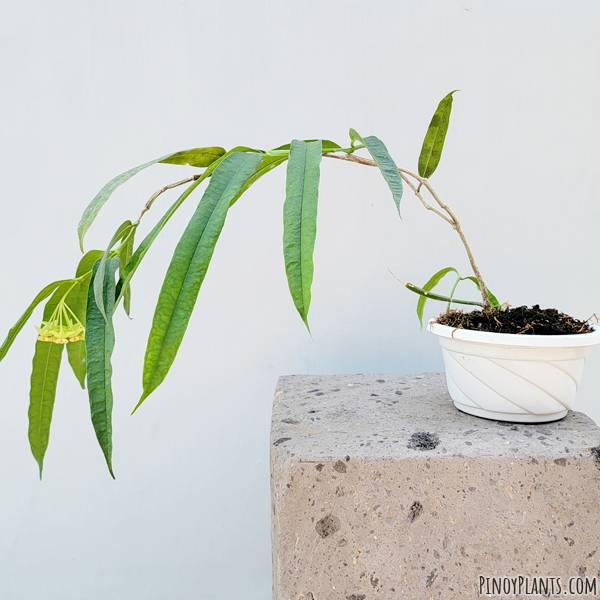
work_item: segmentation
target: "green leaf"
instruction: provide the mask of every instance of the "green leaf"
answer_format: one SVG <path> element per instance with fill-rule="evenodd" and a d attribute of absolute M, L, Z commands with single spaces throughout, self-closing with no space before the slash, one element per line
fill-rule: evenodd
<path fill-rule="evenodd" d="M 108 313 L 103 303 L 104 291 L 103 287 L 107 281 L 104 275 L 109 254 L 115 244 L 127 236 L 136 226 L 133 225 L 131 221 L 128 220 L 121 224 L 113 236 L 103 256 L 97 269 L 98 276 L 94 278 L 94 291 L 96 304 L 102 314 L 104 315 L 105 319 L 108 319 Z"/>
<path fill-rule="evenodd" d="M 490 302 L 491 308 L 497 308 L 501 306 L 495 295 L 489 289 L 487 289 Z M 476 284 L 478 290 L 481 291 L 481 289 L 478 280 L 473 276 L 467 276 L 469 277 L 460 278 L 464 280 L 469 280 Z"/>
<path fill-rule="evenodd" d="M 293 140 L 290 150 L 286 184 L 286 197 L 283 210 L 284 223 L 283 244 L 286 273 L 289 287 L 295 306 L 306 326 L 309 327 L 307 318 L 311 299 L 311 289 L 314 268 L 313 261 L 313 254 L 316 236 L 318 193 L 320 174 L 320 164 L 322 157 L 322 141 L 308 142 Z"/>
<path fill-rule="evenodd" d="M 501 306 L 496 296 L 488 289 L 487 288 L 488 293 L 488 297 L 490 301 L 491 308 L 500 308 Z"/>
<path fill-rule="evenodd" d="M 29 440 L 32 453 L 39 466 L 40 479 L 42 474 L 44 456 L 48 445 L 49 435 L 63 346 L 62 344 L 36 341 L 30 388 L 30 403 L 28 412 L 29 422 Z M 44 307 L 43 320 L 49 320 L 58 303 L 73 285 L 74 280 L 67 280 L 59 286 Z"/>
<path fill-rule="evenodd" d="M 461 277 L 455 268 L 449 267 L 441 270 L 434 274 L 426 284 L 421 289 L 411 284 L 404 284 L 407 288 L 421 296 L 417 305 L 417 313 L 422 330 L 423 322 L 423 315 L 425 304 L 427 299 L 432 299 L 447 302 L 448 306 L 447 311 L 452 303 L 470 305 L 483 306 L 482 302 L 474 301 L 456 300 L 454 297 L 454 292 L 457 286 L 460 281 L 470 280 L 480 289 L 477 279 L 473 276 Z M 456 273 L 456 280 L 452 289 L 450 296 L 445 296 L 437 294 L 432 294 L 431 291 L 438 285 L 442 278 L 450 272 Z M 488 288 L 488 294 L 492 308 L 499 307 L 499 302 Z"/>
<path fill-rule="evenodd" d="M 195 149 L 173 153 L 161 157 L 129 170 L 119 175 L 106 184 L 98 193 L 86 208 L 80 220 L 78 227 L 78 234 L 81 251 L 83 252 L 83 242 L 85 235 L 103 206 L 118 187 L 125 183 L 135 175 L 145 169 L 157 163 L 164 163 L 174 158 L 177 161 L 186 161 L 184 162 L 176 162 L 173 164 L 186 164 L 190 160 L 196 162 L 201 161 L 211 163 L 219 158 L 218 154 L 223 149 L 219 148 L 211 148 L 207 149 Z M 199 150 L 208 150 L 212 151 L 200 156 L 198 153 Z"/>
<path fill-rule="evenodd" d="M 105 252 L 101 250 L 90 250 L 82 257 L 78 265 L 76 272 L 76 277 L 81 277 L 87 274 L 89 279 L 91 276 L 93 267 L 96 262 L 101 259 Z"/>
<path fill-rule="evenodd" d="M 459 279 L 461 277 L 455 268 L 449 267 L 441 270 L 434 274 L 422 288 L 425 292 L 429 292 L 435 288 L 444 276 L 453 271 Z M 421 328 L 423 327 L 423 315 L 427 296 L 421 295 L 417 304 L 417 313 Z"/>
<path fill-rule="evenodd" d="M 287 156 L 270 156 L 265 154 L 263 155 L 256 171 L 244 184 L 236 195 L 231 201 L 230 206 L 232 206 L 239 198 L 255 181 L 287 160 Z"/>
<path fill-rule="evenodd" d="M 50 427 L 51 423 L 63 345 L 50 342 L 36 341 L 31 378 L 30 401 L 28 413 L 29 423 L 28 436 L 32 453 L 39 466 L 39 474 L 41 480 L 43 467 L 43 462 L 49 440 Z"/>
<path fill-rule="evenodd" d="M 163 216 L 150 232 L 144 238 L 120 274 L 120 278 L 116 286 L 117 299 L 115 308 L 123 297 L 124 298 L 132 278 L 144 257 L 166 224 L 185 200 L 200 184 L 209 175 L 205 172 L 202 177 L 191 184 L 179 197 L 166 212 Z"/>
<path fill-rule="evenodd" d="M 350 128 L 349 132 L 349 136 L 353 147 L 355 144 L 356 143 L 363 144 L 363 141 L 361 137 L 358 133 L 357 131 L 352 128 Z"/>
<path fill-rule="evenodd" d="M 120 262 L 119 271 L 119 277 L 120 279 L 123 275 L 125 268 L 131 259 L 133 252 L 135 229 L 133 229 L 129 234 L 119 253 Z M 131 288 L 129 284 L 125 288 L 123 296 L 124 302 L 124 309 L 128 317 L 130 316 Z"/>
<path fill-rule="evenodd" d="M 334 142 L 330 140 L 321 140 L 322 144 L 322 152 L 334 152 L 341 149 L 341 146 Z M 286 150 L 290 150 L 292 144 L 286 144 L 277 148 L 273 149 L 273 151 Z M 302 140 L 307 143 L 319 141 L 318 139 L 311 139 L 307 140 Z"/>
<path fill-rule="evenodd" d="M 106 184 L 98 193 L 86 208 L 80 220 L 78 227 L 78 234 L 81 251 L 83 252 L 83 242 L 85 235 L 103 206 L 118 187 L 125 183 L 135 175 L 141 171 L 174 155 L 169 154 L 129 170 L 119 175 Z"/>
<path fill-rule="evenodd" d="M 202 175 L 199 179 L 192 183 L 178 198 L 165 213 L 151 231 L 147 234 L 133 254 L 131 258 L 120 274 L 120 278 L 117 284 L 116 290 L 117 298 L 115 307 L 119 305 L 120 300 L 125 297 L 126 290 L 128 289 L 130 282 L 138 267 L 153 243 L 167 223 L 176 211 L 192 192 L 207 178 L 212 174 L 214 162 Z"/>
<path fill-rule="evenodd" d="M 224 159 L 214 171 L 209 184 L 196 210 L 177 245 L 160 293 L 152 324 L 145 356 L 143 379 L 143 394 L 134 411 L 164 380 L 174 360 L 184 335 L 200 289 L 221 231 L 231 202 L 247 180 L 254 174 L 261 160 L 261 155 L 235 152 Z"/>
<path fill-rule="evenodd" d="M 353 142 L 358 141 L 364 144 L 379 168 L 388 185 L 391 192 L 399 214 L 400 214 L 400 204 L 403 193 L 403 183 L 396 165 L 383 142 L 374 136 L 370 136 L 363 138 L 354 130 L 350 128 L 350 136 Z"/>
<path fill-rule="evenodd" d="M 0 361 L 4 358 L 17 336 L 29 319 L 37 306 L 48 297 L 60 286 L 72 280 L 60 280 L 52 283 L 43 288 L 37 295 L 18 320 L 9 331 L 6 338 L 0 347 Z"/>
<path fill-rule="evenodd" d="M 128 285 L 147 252 L 166 224 L 181 205 L 189 196 L 206 178 L 210 177 L 218 165 L 227 157 L 236 152 L 255 152 L 261 154 L 261 151 L 242 146 L 239 146 L 227 152 L 223 157 L 218 159 L 209 166 L 202 175 L 185 190 L 166 212 L 152 230 L 142 241 L 136 250 L 122 273 L 120 273 L 120 279 L 116 287 L 117 299 L 115 304 L 115 308 L 124 296 Z"/>
<path fill-rule="evenodd" d="M 106 460 L 110 474 L 114 478 L 112 467 L 112 419 L 113 397 L 111 381 L 112 373 L 111 357 L 114 348 L 115 338 L 112 317 L 114 307 L 115 289 L 115 273 L 119 266 L 119 258 L 115 257 L 107 261 L 104 276 L 105 281 L 103 286 L 104 294 L 103 300 L 108 318 L 107 320 L 96 305 L 93 281 L 98 275 L 99 262 L 95 263 L 92 273 L 92 278 L 88 289 L 86 319 L 86 328 L 85 341 L 87 357 L 87 370 L 88 392 L 92 423 L 99 443 Z"/>
<path fill-rule="evenodd" d="M 68 361 L 74 374 L 78 381 L 82 389 L 85 389 L 86 365 L 86 360 L 85 341 L 78 341 L 76 342 L 68 342 L 67 347 Z"/>
<path fill-rule="evenodd" d="M 75 314 L 84 327 L 86 323 L 86 310 L 88 289 L 91 276 L 91 271 L 93 266 L 96 261 L 101 259 L 104 253 L 99 250 L 91 250 L 83 256 L 77 268 L 76 277 L 81 277 L 87 274 L 71 291 L 64 301 Z M 70 342 L 67 345 L 68 360 L 72 369 L 82 388 L 85 388 L 86 366 L 86 354 L 84 341 Z"/>
<path fill-rule="evenodd" d="M 226 153 L 225 149 L 220 147 L 209 147 L 205 148 L 199 148 L 178 152 L 158 162 L 162 163 L 180 165 L 189 165 L 195 167 L 207 167 Z"/>
<path fill-rule="evenodd" d="M 55 398 L 63 345 L 50 342 L 44 342 L 36 341 L 30 387 L 30 403 L 28 412 L 29 422 L 29 429 L 28 434 L 32 453 L 39 466 L 40 480 L 42 476 L 44 456 L 48 445 L 50 428 Z M 44 308 L 43 319 L 48 320 L 51 316 L 59 301 L 73 284 L 73 280 L 67 280 L 58 287 Z"/>
<path fill-rule="evenodd" d="M 239 152 L 249 153 L 253 153 L 266 154 L 266 152 L 262 150 L 248 147 L 244 146 L 237 146 L 227 152 L 222 158 L 223 159 L 234 153 Z"/>
<path fill-rule="evenodd" d="M 433 116 L 426 134 L 418 161 L 418 171 L 420 176 L 424 178 L 429 178 L 434 172 L 439 164 L 449 123 L 450 116 L 453 98 L 453 94 L 459 90 L 455 90 L 444 97 L 440 102 Z"/>

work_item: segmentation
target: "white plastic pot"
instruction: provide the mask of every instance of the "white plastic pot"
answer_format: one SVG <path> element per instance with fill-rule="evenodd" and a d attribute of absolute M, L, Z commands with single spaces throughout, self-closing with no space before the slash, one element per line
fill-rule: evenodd
<path fill-rule="evenodd" d="M 524 335 L 480 332 L 454 328 L 435 323 L 430 320 L 427 329 L 439 337 L 445 366 L 448 391 L 458 409 L 475 416 L 504 421 L 526 423 L 547 422 L 562 419 L 573 406 L 582 375 L 585 361 L 594 345 L 600 344 L 600 328 L 595 327 L 592 333 L 569 335 Z"/>

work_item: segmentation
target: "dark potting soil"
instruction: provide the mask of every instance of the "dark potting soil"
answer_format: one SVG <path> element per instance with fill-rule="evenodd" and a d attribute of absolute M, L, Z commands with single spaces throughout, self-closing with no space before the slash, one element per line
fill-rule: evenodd
<path fill-rule="evenodd" d="M 487 313 L 479 310 L 468 312 L 453 310 L 441 315 L 436 319 L 437 323 L 456 328 L 488 332 L 530 335 L 566 335 L 593 332 L 592 327 L 586 322 L 574 318 L 555 309 L 540 309 L 539 305 L 535 305 L 531 308 L 524 306 L 506 309 L 497 308 Z"/>

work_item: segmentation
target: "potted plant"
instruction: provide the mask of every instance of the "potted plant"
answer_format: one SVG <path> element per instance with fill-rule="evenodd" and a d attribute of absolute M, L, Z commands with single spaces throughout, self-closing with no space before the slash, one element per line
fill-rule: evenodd
<path fill-rule="evenodd" d="M 85 235 L 111 194 L 137 173 L 159 162 L 203 168 L 203 172 L 160 188 L 145 204 L 137 219 L 120 224 L 104 250 L 90 250 L 82 256 L 74 277 L 49 283 L 39 293 L 11 329 L 0 349 L 0 361 L 39 304 L 46 300 L 34 354 L 29 407 L 29 442 L 41 474 L 48 442 L 58 375 L 65 345 L 69 364 L 83 389 L 87 383 L 92 425 L 112 476 L 112 408 L 113 404 L 111 355 L 116 341 L 112 317 L 120 303 L 129 315 L 131 280 L 157 237 L 178 208 L 205 180 L 209 182 L 174 252 L 158 298 L 144 360 L 143 393 L 134 410 L 164 381 L 176 356 L 228 211 L 258 178 L 287 162 L 283 247 L 288 284 L 295 307 L 308 329 L 321 160 L 325 157 L 380 168 L 399 213 L 405 184 L 427 209 L 446 221 L 457 233 L 467 253 L 474 274 L 463 278 L 451 267 L 440 270 L 421 288 L 407 282 L 403 285 L 420 296 L 416 310 L 421 323 L 427 298 L 447 303 L 446 313 L 427 327 L 441 339 L 450 393 L 459 409 L 484 417 L 523 421 L 551 420 L 564 416 L 573 399 L 584 360 L 592 345 L 600 343 L 600 330 L 555 312 L 534 310 L 520 321 L 514 315 L 528 311 L 501 306 L 484 282 L 457 216 L 435 191 L 429 180 L 439 164 L 450 116 L 454 91 L 441 100 L 427 131 L 419 159 L 417 173 L 397 166 L 381 140 L 374 136 L 362 137 L 351 128 L 349 146 L 343 147 L 329 140 L 297 140 L 269 151 L 239 146 L 228 151 L 220 147 L 204 147 L 169 154 L 123 173 L 105 185 L 86 208 L 77 229 L 82 253 Z M 138 225 L 164 191 L 186 185 L 185 189 L 139 244 L 134 241 Z M 460 281 L 472 281 L 479 290 L 482 300 L 459 300 L 453 296 Z M 452 291 L 446 297 L 432 291 L 450 272 L 456 276 Z M 481 310 L 469 314 L 450 310 L 453 304 L 478 306 Z M 538 312 L 544 313 L 545 323 L 536 322 Z M 362 149 L 370 158 L 357 155 Z"/>

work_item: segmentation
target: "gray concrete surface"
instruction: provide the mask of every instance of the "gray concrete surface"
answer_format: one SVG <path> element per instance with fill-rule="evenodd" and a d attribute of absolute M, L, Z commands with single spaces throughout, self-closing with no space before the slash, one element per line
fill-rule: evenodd
<path fill-rule="evenodd" d="M 457 598 L 479 598 L 479 577 L 561 577 L 563 584 L 571 577 L 600 577 L 600 429 L 586 415 L 572 411 L 562 421 L 539 425 L 515 425 L 480 419 L 456 411 L 446 391 L 443 373 L 428 373 L 420 375 L 305 375 L 280 377 L 274 399 L 271 445 L 271 472 L 273 512 L 273 580 L 275 600 L 347 600 Z"/>

